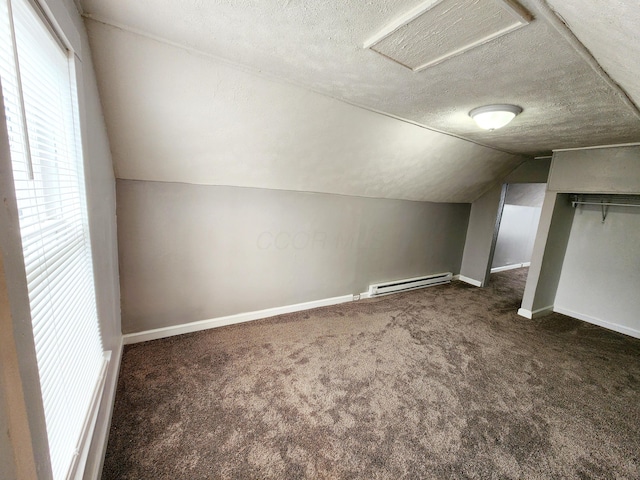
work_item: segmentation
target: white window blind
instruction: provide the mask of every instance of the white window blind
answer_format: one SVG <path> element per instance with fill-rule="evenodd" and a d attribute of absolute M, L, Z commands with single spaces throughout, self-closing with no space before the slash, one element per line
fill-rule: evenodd
<path fill-rule="evenodd" d="M 0 0 L 0 73 L 10 147 L 33 329 L 53 475 L 55 479 L 67 478 L 74 467 L 104 365 L 104 357 L 96 310 L 93 271 L 88 228 L 73 56 L 53 33 L 41 14 L 26 0 Z"/>

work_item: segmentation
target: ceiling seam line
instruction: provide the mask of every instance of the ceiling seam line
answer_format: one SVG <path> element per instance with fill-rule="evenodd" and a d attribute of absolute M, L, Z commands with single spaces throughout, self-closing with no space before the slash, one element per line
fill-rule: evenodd
<path fill-rule="evenodd" d="M 335 97 L 324 92 L 282 77 L 261 70 L 257 70 L 247 66 L 204 51 L 163 38 L 118 22 L 114 22 L 99 16 L 89 13 L 82 13 L 83 18 L 99 23 L 136 35 L 195 54 L 215 60 L 235 69 L 251 75 L 303 89 L 345 104 L 415 126 L 419 128 L 451 137 L 499 152 L 515 156 L 533 157 L 533 153 L 520 153 L 507 150 L 485 144 L 450 132 L 442 131 L 402 117 L 353 102 L 339 97 Z"/>
<path fill-rule="evenodd" d="M 605 82 L 614 90 L 619 94 L 623 101 L 630 109 L 636 117 L 640 118 L 640 108 L 627 93 L 608 73 L 600 64 L 588 48 L 581 42 L 561 16 L 548 4 L 546 0 L 536 0 L 539 6 L 542 14 L 551 25 Z"/>

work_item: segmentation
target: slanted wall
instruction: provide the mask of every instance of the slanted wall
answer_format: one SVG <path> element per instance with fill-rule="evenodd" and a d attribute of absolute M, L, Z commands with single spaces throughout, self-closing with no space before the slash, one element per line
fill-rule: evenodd
<path fill-rule="evenodd" d="M 461 270 L 461 275 L 475 284 L 483 285 L 488 278 L 492 257 L 492 245 L 495 240 L 496 224 L 502 208 L 501 197 L 503 184 L 530 183 L 546 183 L 551 162 L 547 159 L 532 159 L 526 161 L 504 178 L 500 184 L 495 186 L 473 202 L 470 217 L 467 233 Z"/>

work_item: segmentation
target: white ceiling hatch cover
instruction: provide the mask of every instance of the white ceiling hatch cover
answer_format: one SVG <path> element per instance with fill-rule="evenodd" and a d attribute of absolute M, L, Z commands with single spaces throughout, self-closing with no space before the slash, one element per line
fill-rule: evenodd
<path fill-rule="evenodd" d="M 439 63 L 522 27 L 528 24 L 532 18 L 523 8 L 510 0 L 428 0 L 386 26 L 375 35 L 365 42 L 364 46 L 416 72 Z"/>

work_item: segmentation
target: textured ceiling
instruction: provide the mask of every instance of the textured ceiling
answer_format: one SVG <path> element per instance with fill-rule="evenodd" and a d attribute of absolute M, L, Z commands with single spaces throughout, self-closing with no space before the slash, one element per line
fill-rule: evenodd
<path fill-rule="evenodd" d="M 591 53 L 608 74 L 619 84 L 634 101 L 636 105 L 640 105 L 640 2 L 624 0 L 590 1 L 580 0 L 549 0 L 549 4 L 558 15 L 562 18 L 577 37 Z"/>
<path fill-rule="evenodd" d="M 432 4 L 426 2 L 424 11 L 410 11 L 407 18 L 400 22 L 399 28 L 395 22 L 383 30 L 381 35 L 376 37 L 370 48 L 414 71 L 419 71 L 427 67 L 432 66 L 526 25 L 531 18 L 524 12 L 520 12 L 503 0 L 442 0 Z"/>
<path fill-rule="evenodd" d="M 640 141 L 640 118 L 627 98 L 590 64 L 589 60 L 553 20 L 541 0 L 524 0 L 519 3 L 534 17 L 531 24 L 420 72 L 414 72 L 363 47 L 365 41 L 385 26 L 423 2 L 407 0 L 364 2 L 357 0 L 327 0 L 320 2 L 281 0 L 83 0 L 82 5 L 88 16 L 198 50 L 346 101 L 511 152 L 538 153 L 554 149 Z M 636 2 L 586 0 L 554 1 L 554 4 L 581 41 L 590 49 L 608 73 L 638 101 L 640 67 L 629 60 L 638 57 L 638 8 Z M 466 114 L 471 108 L 490 103 L 515 103 L 525 110 L 506 128 L 493 132 L 480 131 Z"/>

